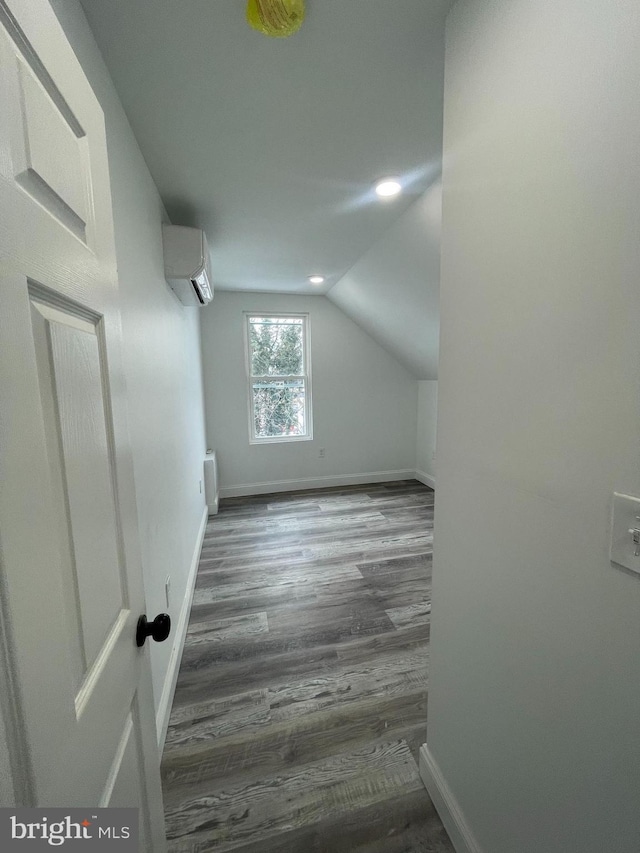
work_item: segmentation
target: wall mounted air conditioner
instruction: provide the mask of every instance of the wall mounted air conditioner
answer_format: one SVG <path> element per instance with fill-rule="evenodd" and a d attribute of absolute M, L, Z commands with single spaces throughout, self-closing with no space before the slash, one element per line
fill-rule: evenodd
<path fill-rule="evenodd" d="M 213 285 L 211 279 L 209 252 L 205 235 L 202 229 L 182 226 L 163 225 L 163 243 L 165 276 L 168 283 L 183 304 L 191 306 L 204 306 L 213 299 Z"/>

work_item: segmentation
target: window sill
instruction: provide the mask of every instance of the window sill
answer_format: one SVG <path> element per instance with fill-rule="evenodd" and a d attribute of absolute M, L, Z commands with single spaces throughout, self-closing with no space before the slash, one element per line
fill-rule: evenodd
<path fill-rule="evenodd" d="M 313 435 L 306 435 L 304 436 L 287 436 L 279 437 L 257 438 L 250 438 L 249 443 L 251 445 L 267 445 L 289 443 L 294 442 L 309 441 L 313 440 Z"/>

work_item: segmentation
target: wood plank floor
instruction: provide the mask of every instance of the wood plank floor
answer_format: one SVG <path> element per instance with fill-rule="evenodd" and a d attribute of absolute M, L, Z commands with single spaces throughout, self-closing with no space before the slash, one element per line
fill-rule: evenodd
<path fill-rule="evenodd" d="M 419 777 L 416 756 L 425 737 L 434 491 L 413 480 L 394 483 L 224 500 L 218 516 L 209 519 L 200 562 L 193 606 L 162 765 L 167 833 L 172 853 L 225 853 L 454 853 Z"/>

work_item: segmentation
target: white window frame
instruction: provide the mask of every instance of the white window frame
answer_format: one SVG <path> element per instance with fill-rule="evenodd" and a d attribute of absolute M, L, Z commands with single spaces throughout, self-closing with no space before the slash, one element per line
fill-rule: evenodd
<path fill-rule="evenodd" d="M 310 324 L 308 313 L 279 312 L 270 311 L 244 311 L 244 337 L 248 403 L 249 439 L 249 444 L 276 444 L 290 442 L 308 441 L 313 440 L 312 400 L 311 365 Z M 282 318 L 289 319 L 302 319 L 303 355 L 303 365 L 305 372 L 299 375 L 280 376 L 276 375 L 262 376 L 254 376 L 251 372 L 250 317 Z M 299 381 L 305 388 L 305 420 L 306 434 L 298 436 L 278 436 L 264 437 L 256 436 L 255 429 L 254 403 L 252 389 L 252 384 L 257 380 L 273 380 L 282 378 Z"/>

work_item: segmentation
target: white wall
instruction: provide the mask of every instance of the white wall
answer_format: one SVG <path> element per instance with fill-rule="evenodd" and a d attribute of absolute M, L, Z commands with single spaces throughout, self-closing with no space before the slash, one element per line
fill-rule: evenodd
<path fill-rule="evenodd" d="M 407 367 L 419 379 L 437 379 L 438 356 L 441 210 L 441 182 L 437 181 L 393 223 L 385 233 L 329 292 L 328 297 Z"/>
<path fill-rule="evenodd" d="M 202 346 L 208 445 L 218 450 L 221 488 L 226 491 L 243 485 L 383 472 L 404 472 L 402 476 L 413 476 L 415 461 L 417 384 L 408 371 L 325 297 L 221 292 L 202 313 Z M 249 445 L 243 319 L 244 310 L 260 312 L 309 312 L 311 330 L 314 440 L 270 445 Z M 325 459 L 317 458 L 320 446 L 326 449 Z"/>
<path fill-rule="evenodd" d="M 636 853 L 640 835 L 640 577 L 613 567 L 608 560 L 608 525 L 613 490 L 640 495 L 640 159 L 639 155 L 640 5 L 636 0 L 460 0 L 448 20 L 446 57 L 441 332 L 438 416 L 438 465 L 428 748 L 484 853 Z"/>
<path fill-rule="evenodd" d="M 166 576 L 171 575 L 172 590 L 169 611 L 175 626 L 185 594 L 187 579 L 204 511 L 204 496 L 199 492 L 204 454 L 204 427 L 197 309 L 184 309 L 166 284 L 163 273 L 161 231 L 164 209 L 77 0 L 53 0 L 52 4 L 104 110 L 114 211 L 116 249 L 120 284 L 124 351 L 134 469 L 148 617 L 167 611 L 164 588 Z M 172 646 L 150 643 L 154 693 L 157 710 L 165 685 Z"/>
<path fill-rule="evenodd" d="M 419 478 L 424 482 L 433 487 L 435 486 L 435 464 L 438 384 L 437 380 L 418 381 L 418 400 L 416 448 L 416 468 Z"/>

